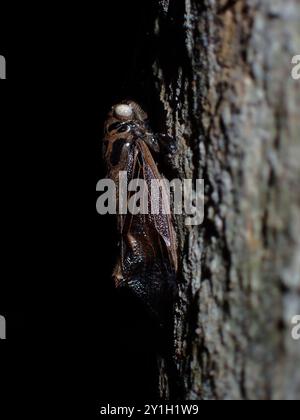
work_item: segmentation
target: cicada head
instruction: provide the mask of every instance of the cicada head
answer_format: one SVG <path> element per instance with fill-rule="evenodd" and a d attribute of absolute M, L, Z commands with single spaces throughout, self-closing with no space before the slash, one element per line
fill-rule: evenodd
<path fill-rule="evenodd" d="M 147 120 L 148 117 L 146 113 L 136 102 L 130 100 L 126 100 L 112 107 L 112 113 L 114 117 L 121 121 L 143 121 Z"/>
<path fill-rule="evenodd" d="M 147 119 L 147 115 L 136 102 L 129 100 L 125 100 L 113 106 L 110 111 L 107 119 L 105 123 L 105 136 L 103 146 L 103 152 L 104 158 L 109 167 L 118 167 L 120 171 L 125 164 L 126 157 L 130 148 L 136 137 L 144 135 L 145 127 L 144 123 Z"/>

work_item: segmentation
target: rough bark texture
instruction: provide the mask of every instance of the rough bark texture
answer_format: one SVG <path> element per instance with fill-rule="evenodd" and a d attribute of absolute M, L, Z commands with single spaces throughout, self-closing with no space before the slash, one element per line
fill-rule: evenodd
<path fill-rule="evenodd" d="M 205 221 L 200 227 L 186 228 L 180 219 L 177 226 L 182 260 L 181 264 L 180 297 L 176 311 L 176 361 L 184 382 L 184 397 L 188 399 L 222 400 L 227 399 L 300 399 L 300 342 L 291 340 L 291 317 L 300 312 L 300 83 L 291 78 L 291 57 L 300 52 L 300 2 L 296 0 L 156 0 L 158 14 L 153 29 L 160 51 L 152 67 L 157 93 L 164 108 L 169 131 L 175 133 L 179 143 L 178 161 L 182 178 L 205 178 Z M 162 395 L 168 395 L 166 375 L 164 371 L 160 383 Z"/>

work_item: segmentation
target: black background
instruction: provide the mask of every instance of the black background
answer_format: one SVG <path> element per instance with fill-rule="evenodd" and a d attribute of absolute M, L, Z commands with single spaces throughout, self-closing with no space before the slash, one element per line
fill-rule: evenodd
<path fill-rule="evenodd" d="M 106 175 L 101 155 L 101 142 L 104 118 L 111 105 L 124 98 L 136 99 L 149 111 L 154 129 L 160 129 L 161 109 L 153 88 L 150 74 L 157 47 L 151 34 L 154 12 L 152 2 L 130 1 L 101 2 L 101 8 L 76 9 L 74 5 L 66 11 L 55 5 L 36 10 L 27 5 L 23 9 L 1 11 L 0 53 L 7 58 L 7 81 L 1 81 L 2 183 L 5 192 L 3 225 L 5 225 L 3 275 L 1 280 L 0 313 L 7 316 L 8 339 L 0 344 L 8 361 L 3 377 L 7 393 L 20 388 L 22 394 L 30 388 L 28 378 L 35 378 L 34 384 L 46 399 L 50 378 L 54 376 L 56 389 L 61 386 L 61 377 L 66 377 L 65 390 L 71 389 L 72 380 L 89 393 L 90 407 L 96 407 L 99 401 L 152 400 L 157 398 L 156 369 L 156 354 L 158 345 L 150 321 L 141 306 L 131 296 L 117 292 L 112 283 L 111 275 L 117 255 L 117 237 L 114 216 L 92 216 L 92 189 L 97 181 Z M 26 397 L 26 405 L 32 401 Z M 79 379 L 83 373 L 85 380 Z"/>
<path fill-rule="evenodd" d="M 100 387 L 95 389 L 99 399 L 120 401 L 125 399 L 136 400 L 152 400 L 157 398 L 156 369 L 156 358 L 157 342 L 149 321 L 141 306 L 129 296 L 116 292 L 111 281 L 111 274 L 117 253 L 117 241 L 114 216 L 96 216 L 96 259 L 95 281 L 98 293 L 94 303 L 96 314 L 99 304 L 103 310 L 98 318 L 100 322 L 95 324 L 93 335 L 96 339 L 96 354 L 99 350 L 99 359 L 96 367 L 96 371 Z M 150 31 L 153 17 L 153 10 L 147 2 L 119 2 L 118 8 L 105 6 L 104 24 L 95 26 L 102 34 L 95 37 L 90 56 L 94 58 L 95 80 L 100 72 L 103 77 L 99 80 L 98 89 L 94 90 L 95 97 L 93 103 L 98 104 L 95 109 L 99 117 L 94 119 L 99 126 L 100 134 L 95 136 L 96 146 L 96 181 L 105 176 L 105 169 L 102 162 L 100 145 L 101 129 L 107 110 L 111 105 L 124 98 L 131 98 L 139 102 L 156 118 L 156 99 L 152 95 L 151 79 L 148 73 L 155 51 Z M 103 322 L 102 316 L 108 322 Z"/>

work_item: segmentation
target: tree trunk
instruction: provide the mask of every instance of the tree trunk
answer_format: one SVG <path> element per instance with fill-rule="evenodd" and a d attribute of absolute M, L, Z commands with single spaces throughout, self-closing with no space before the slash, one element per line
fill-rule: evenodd
<path fill-rule="evenodd" d="M 291 78 L 291 57 L 300 52 L 300 5 L 298 0 L 155 0 L 157 15 L 153 22 L 153 31 L 158 51 L 151 69 L 157 95 L 164 109 L 169 132 L 175 134 L 179 145 L 178 162 L 181 178 L 205 179 L 205 219 L 203 225 L 187 228 L 180 218 L 177 224 L 181 260 L 180 295 L 176 310 L 175 339 L 177 366 L 184 381 L 184 399 L 227 400 L 300 399 L 300 342 L 291 338 L 291 317 L 300 313 L 300 83 Z M 161 395 L 168 395 L 166 372 L 162 369 L 160 383 Z"/>

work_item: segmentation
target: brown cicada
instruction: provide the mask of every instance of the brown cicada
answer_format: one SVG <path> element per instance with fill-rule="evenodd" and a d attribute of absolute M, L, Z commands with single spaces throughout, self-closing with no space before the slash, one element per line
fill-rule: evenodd
<path fill-rule="evenodd" d="M 113 275 L 116 287 L 128 287 L 147 307 L 150 312 L 158 318 L 160 323 L 163 324 L 170 307 L 166 302 L 172 300 L 176 292 L 177 250 L 175 232 L 171 214 L 167 214 L 163 210 L 168 196 L 161 183 L 162 177 L 155 162 L 154 157 L 169 142 L 169 151 L 174 153 L 174 144 L 168 136 L 154 135 L 149 129 L 147 115 L 138 104 L 132 101 L 125 101 L 112 107 L 105 124 L 105 136 L 103 144 L 103 154 L 107 165 L 108 177 L 114 181 L 118 191 L 120 187 L 119 174 L 125 171 L 128 183 L 134 179 L 142 179 L 147 186 L 146 199 L 149 210 L 148 214 L 122 214 L 118 213 L 118 229 L 120 236 L 120 254 Z M 150 208 L 152 186 L 157 182 L 160 182 L 158 211 L 152 214 Z M 132 193 L 126 192 L 129 199 Z"/>

